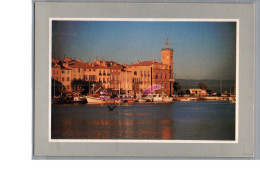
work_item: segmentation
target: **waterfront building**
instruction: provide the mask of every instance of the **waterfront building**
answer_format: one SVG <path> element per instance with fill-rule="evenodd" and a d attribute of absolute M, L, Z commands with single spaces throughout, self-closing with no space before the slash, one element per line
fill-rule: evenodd
<path fill-rule="evenodd" d="M 162 61 L 156 61 L 152 60 L 148 61 L 137 61 L 137 63 L 128 65 L 121 65 L 114 61 L 99 60 L 95 60 L 91 62 L 84 63 L 81 59 L 74 60 L 67 57 L 62 60 L 52 59 L 52 77 L 58 81 L 62 83 L 67 91 L 71 91 L 71 81 L 74 79 L 79 79 L 91 82 L 95 82 L 101 87 L 105 89 L 111 89 L 119 92 L 119 90 L 123 91 L 125 94 L 132 95 L 141 94 L 147 89 L 153 85 L 157 84 L 163 88 L 153 91 L 154 93 L 170 95 L 173 93 L 173 88 L 172 83 L 174 82 L 173 73 L 173 49 L 168 47 L 169 43 L 167 39 L 166 43 L 166 47 L 161 50 L 161 57 Z"/>
<path fill-rule="evenodd" d="M 133 86 L 132 75 L 133 74 L 132 71 L 131 71 L 126 68 L 124 69 L 123 69 L 119 72 L 121 73 L 119 77 L 120 77 L 120 89 L 126 94 L 124 95 L 130 96 L 134 94 L 133 90 Z"/>
<path fill-rule="evenodd" d="M 173 86 L 172 86 L 174 81 L 173 74 L 173 50 L 172 48 L 168 48 L 169 43 L 167 39 L 166 44 L 166 48 L 161 49 L 161 54 L 162 62 L 159 61 L 157 62 L 153 60 L 151 61 L 146 61 L 140 62 L 139 60 L 136 64 L 132 64 L 128 67 L 133 71 L 133 83 L 134 83 L 133 87 L 135 94 L 139 94 L 141 93 L 153 85 L 159 85 L 163 88 L 156 90 L 155 89 L 155 93 L 162 94 L 171 95 L 173 92 Z"/>
<path fill-rule="evenodd" d="M 61 67 L 61 82 L 64 86 L 67 91 L 71 91 L 71 76 L 72 72 L 71 74 L 72 69 L 67 67 Z"/>
<path fill-rule="evenodd" d="M 61 68 L 57 63 L 53 63 L 52 70 L 52 78 L 55 80 L 60 82 L 61 80 Z"/>
<path fill-rule="evenodd" d="M 190 93 L 190 95 L 199 96 L 197 97 L 206 96 L 207 94 L 206 90 L 202 89 L 189 89 Z"/>

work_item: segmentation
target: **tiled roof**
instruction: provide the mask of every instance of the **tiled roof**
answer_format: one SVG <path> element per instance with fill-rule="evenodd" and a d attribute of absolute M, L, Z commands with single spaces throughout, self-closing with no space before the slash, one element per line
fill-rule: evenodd
<path fill-rule="evenodd" d="M 159 65 L 165 65 L 167 64 L 163 64 L 159 62 L 153 61 L 144 61 L 140 62 L 135 63 L 137 64 L 132 64 L 129 66 L 144 66 Z"/>
<path fill-rule="evenodd" d="M 73 70 L 71 68 L 63 67 L 61 67 L 61 70 Z"/>
<path fill-rule="evenodd" d="M 130 66 L 150 66 L 150 65 L 158 63 L 159 62 L 151 61 L 142 61 L 144 62 L 139 62 L 135 64 L 131 64 Z"/>

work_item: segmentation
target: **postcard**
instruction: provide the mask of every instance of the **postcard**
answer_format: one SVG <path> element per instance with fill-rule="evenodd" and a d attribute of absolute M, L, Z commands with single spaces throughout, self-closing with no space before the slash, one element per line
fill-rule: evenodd
<path fill-rule="evenodd" d="M 246 91 L 241 83 L 247 81 L 253 81 L 254 77 L 252 72 L 254 63 L 254 39 L 251 33 L 254 23 L 252 14 L 245 16 L 239 14 L 242 10 L 249 11 L 255 7 L 251 5 L 243 5 L 235 6 L 225 4 L 217 5 L 201 4 L 201 6 L 186 4 L 163 4 L 159 7 L 155 4 L 109 4 L 108 8 L 104 4 L 86 3 L 81 4 L 77 3 L 38 3 L 36 7 L 36 25 L 35 38 L 36 44 L 35 57 L 36 76 L 35 83 L 43 81 L 42 86 L 35 85 L 35 98 L 42 98 L 41 103 L 36 101 L 35 107 L 36 111 L 35 137 L 35 153 L 40 155 L 119 156 L 219 157 L 253 156 L 253 121 L 251 113 L 253 104 L 253 97 L 250 85 Z M 171 14 L 172 10 L 180 8 L 186 10 L 188 6 L 194 8 L 188 16 L 182 13 Z M 165 12 L 158 16 L 147 11 L 145 16 L 137 10 L 144 8 Z M 201 15 L 200 10 L 204 9 L 213 10 L 219 14 Z M 103 16 L 87 11 L 95 8 L 99 12 L 106 12 Z M 134 8 L 138 13 L 133 17 L 126 12 Z M 227 7 L 234 12 L 231 16 L 225 11 Z M 117 14 L 109 9 L 126 10 Z M 55 8 L 63 11 L 52 12 Z M 44 11 L 52 11 L 47 13 L 39 13 Z M 245 75 L 241 76 L 242 68 Z M 66 12 L 72 6 L 72 11 Z"/>

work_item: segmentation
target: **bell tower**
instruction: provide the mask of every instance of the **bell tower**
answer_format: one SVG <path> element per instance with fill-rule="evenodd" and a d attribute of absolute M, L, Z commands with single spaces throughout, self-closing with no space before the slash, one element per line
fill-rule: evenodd
<path fill-rule="evenodd" d="M 171 48 L 169 48 L 169 43 L 168 38 L 166 42 L 165 41 L 166 47 L 164 48 L 162 48 L 161 53 L 162 63 L 168 65 L 170 70 L 170 79 L 173 79 L 173 54 L 174 50 Z"/>

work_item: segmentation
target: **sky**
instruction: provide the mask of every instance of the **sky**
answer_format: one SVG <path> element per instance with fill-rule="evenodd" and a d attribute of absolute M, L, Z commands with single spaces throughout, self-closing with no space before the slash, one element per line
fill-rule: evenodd
<path fill-rule="evenodd" d="M 137 21 L 52 21 L 52 57 L 62 59 L 65 57 L 80 58 L 85 62 L 97 60 L 112 60 L 124 64 L 136 63 L 138 60 L 143 61 L 150 60 L 161 61 L 161 55 L 160 50 L 165 47 L 165 42 L 168 38 L 170 48 L 174 49 L 174 71 L 176 79 L 206 79 L 231 80 L 235 80 L 236 46 L 236 22 L 177 22 Z"/>

